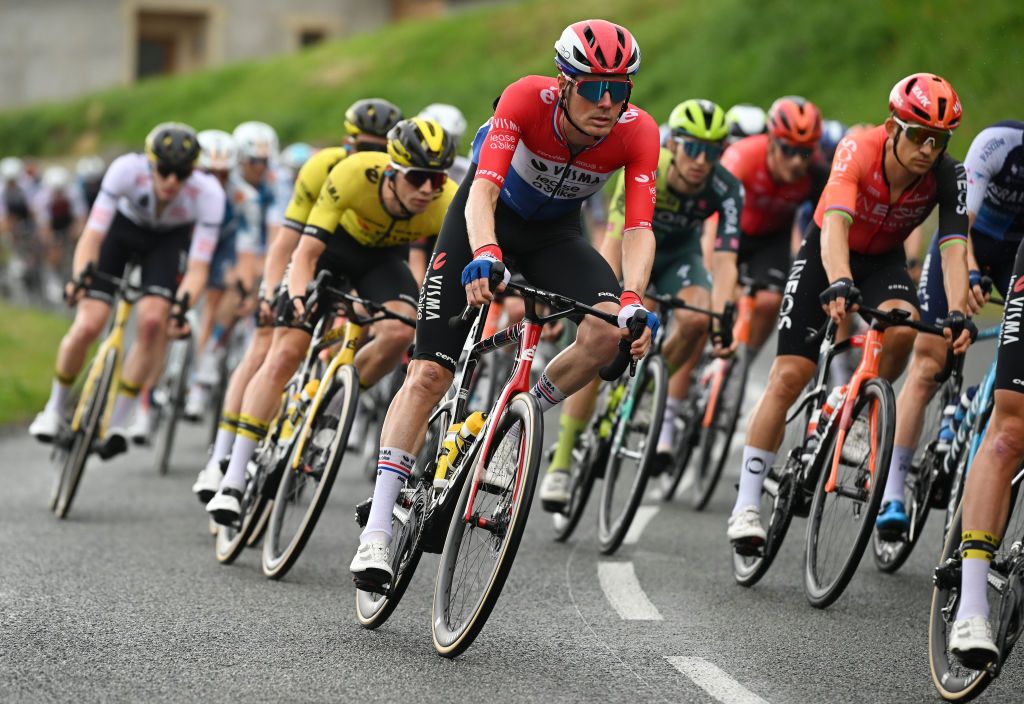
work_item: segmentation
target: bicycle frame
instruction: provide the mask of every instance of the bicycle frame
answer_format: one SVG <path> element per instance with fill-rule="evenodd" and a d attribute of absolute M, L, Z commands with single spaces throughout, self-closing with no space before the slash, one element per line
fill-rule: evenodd
<path fill-rule="evenodd" d="M 994 358 L 966 412 L 965 416 L 957 428 L 954 439 L 946 456 L 944 469 L 951 475 L 955 468 L 954 458 L 959 458 L 969 439 L 971 443 L 967 446 L 968 456 L 964 477 L 972 464 L 987 430 L 987 423 L 982 427 L 976 428 L 977 423 L 989 413 L 994 403 L 994 392 L 996 365 L 997 358 Z M 1001 324 L 979 331 L 978 341 L 984 340 L 997 339 L 1000 333 Z"/>
<path fill-rule="evenodd" d="M 123 358 L 124 332 L 134 304 L 122 298 L 118 302 L 112 324 L 109 333 L 100 344 L 93 357 L 93 362 L 90 366 L 79 401 L 74 412 L 71 425 L 72 432 L 79 432 L 87 400 L 90 398 L 102 372 L 102 361 L 110 350 L 115 350 L 115 365 L 113 379 L 119 379 Z M 100 437 L 104 436 L 117 392 L 117 384 L 111 383 L 100 424 Z"/>

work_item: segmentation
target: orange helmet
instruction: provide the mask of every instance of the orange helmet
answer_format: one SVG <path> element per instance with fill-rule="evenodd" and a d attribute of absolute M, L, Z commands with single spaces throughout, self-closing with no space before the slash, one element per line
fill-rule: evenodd
<path fill-rule="evenodd" d="M 889 108 L 893 115 L 902 120 L 938 130 L 954 130 L 959 126 L 962 115 L 962 108 L 958 95 L 948 81 L 934 74 L 921 72 L 913 74 L 899 81 L 890 92 Z"/>
<path fill-rule="evenodd" d="M 768 131 L 773 137 L 784 140 L 795 145 L 810 146 L 816 145 L 819 141 L 822 133 L 822 120 L 820 112 L 816 106 L 805 98 L 798 96 L 785 96 L 776 100 L 771 106 L 768 113 Z"/>

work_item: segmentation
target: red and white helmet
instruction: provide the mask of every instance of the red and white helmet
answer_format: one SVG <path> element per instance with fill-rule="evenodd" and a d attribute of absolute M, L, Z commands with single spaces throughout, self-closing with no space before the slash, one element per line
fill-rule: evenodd
<path fill-rule="evenodd" d="M 962 108 L 958 95 L 948 81 L 934 74 L 922 72 L 910 75 L 898 82 L 892 89 L 889 99 L 889 110 L 901 120 L 940 130 L 954 130 L 959 126 L 962 115 Z"/>
<path fill-rule="evenodd" d="M 574 23 L 566 28 L 554 45 L 556 51 L 555 62 L 561 71 L 571 76 L 582 75 L 633 75 L 639 70 L 641 56 L 638 44 L 630 32 L 621 26 L 605 20 L 592 19 Z"/>

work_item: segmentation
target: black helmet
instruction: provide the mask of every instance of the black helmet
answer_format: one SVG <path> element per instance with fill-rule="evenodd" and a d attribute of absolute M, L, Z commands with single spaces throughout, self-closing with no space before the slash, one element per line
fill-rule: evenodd
<path fill-rule="evenodd" d="M 382 137 L 386 137 L 388 133 L 403 117 L 401 110 L 391 102 L 380 98 L 358 100 L 350 106 L 345 114 L 345 128 L 350 135 L 355 136 L 366 134 Z"/>
<path fill-rule="evenodd" d="M 166 122 L 158 125 L 152 129 L 146 138 L 145 151 L 149 159 L 158 165 L 163 165 L 177 169 L 194 165 L 200 153 L 200 147 L 197 135 L 193 128 L 185 124 L 176 122 Z"/>
<path fill-rule="evenodd" d="M 432 170 L 447 170 L 454 164 L 456 146 L 454 141 L 435 120 L 417 117 L 399 122 L 388 134 L 388 152 L 393 163 L 401 167 Z"/>

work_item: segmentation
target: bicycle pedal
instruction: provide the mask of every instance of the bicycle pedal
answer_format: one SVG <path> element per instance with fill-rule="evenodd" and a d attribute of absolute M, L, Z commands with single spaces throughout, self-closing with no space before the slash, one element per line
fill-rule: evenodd
<path fill-rule="evenodd" d="M 354 517 L 356 522 L 361 528 L 365 528 L 368 520 L 372 504 L 372 497 L 370 497 L 355 506 L 355 513 Z"/>
<path fill-rule="evenodd" d="M 947 590 L 959 587 L 961 580 L 961 562 L 953 558 L 949 558 L 941 565 L 935 568 L 933 575 L 933 583 L 940 589 Z"/>
<path fill-rule="evenodd" d="M 358 590 L 383 596 L 387 596 L 390 589 L 390 583 L 381 583 L 367 576 L 359 575 L 353 575 L 353 582 Z"/>
<path fill-rule="evenodd" d="M 745 557 L 754 557 L 759 558 L 764 556 L 765 541 L 755 539 L 753 540 L 748 539 L 744 540 L 732 541 L 733 550 L 738 555 Z"/>

